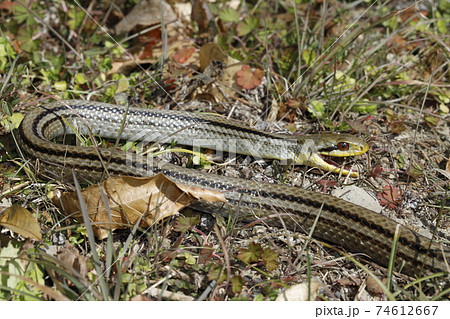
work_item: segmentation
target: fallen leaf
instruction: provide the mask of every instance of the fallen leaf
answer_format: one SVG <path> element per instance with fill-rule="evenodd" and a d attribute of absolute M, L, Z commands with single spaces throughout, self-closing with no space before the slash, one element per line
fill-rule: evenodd
<path fill-rule="evenodd" d="M 323 192 L 326 192 L 327 188 L 332 187 L 334 187 L 338 185 L 338 183 L 334 181 L 330 180 L 325 180 L 321 179 L 321 180 L 316 181 L 316 183 L 323 187 Z"/>
<path fill-rule="evenodd" d="M 306 99 L 305 97 L 296 97 L 298 98 L 293 98 L 289 99 L 286 103 L 289 107 L 294 109 L 298 108 L 302 111 L 306 111 L 307 110 Z"/>
<path fill-rule="evenodd" d="M 385 186 L 382 191 L 377 193 L 377 197 L 378 197 L 382 206 L 386 206 L 390 209 L 395 209 L 402 201 L 402 192 L 398 187 L 392 186 Z"/>
<path fill-rule="evenodd" d="M 227 59 L 227 56 L 217 44 L 213 43 L 205 43 L 200 49 L 199 57 L 200 63 L 200 71 L 203 71 L 202 72 L 209 66 L 212 61 L 217 61 L 221 62 L 226 63 Z"/>
<path fill-rule="evenodd" d="M 351 276 L 349 277 L 345 277 L 337 280 L 338 283 L 342 286 L 360 286 L 361 282 L 361 280 L 359 277 L 355 276 Z"/>
<path fill-rule="evenodd" d="M 138 38 L 140 43 L 145 44 L 142 50 L 139 55 L 138 60 L 139 61 L 140 60 L 149 59 L 154 57 L 154 48 L 156 48 L 160 46 L 161 40 L 162 38 L 161 33 L 161 28 L 156 28 L 158 29 L 151 30 L 145 33 Z"/>
<path fill-rule="evenodd" d="M 10 131 L 13 129 L 17 129 L 22 121 L 24 117 L 22 113 L 15 112 L 10 116 L 5 115 L 5 117 L 4 118 L 0 118 L 0 124 L 1 126 L 9 131 Z"/>
<path fill-rule="evenodd" d="M 212 243 L 208 244 L 204 244 L 202 248 L 199 253 L 199 257 L 198 262 L 200 264 L 205 264 L 210 263 L 213 257 L 215 251 Z"/>
<path fill-rule="evenodd" d="M 220 85 L 213 84 L 207 86 L 206 91 L 202 88 L 198 88 L 202 91 L 196 93 L 195 95 L 206 93 L 215 98 L 215 104 L 226 101 L 238 91 L 242 89 L 236 84 L 236 73 L 240 68 L 241 66 L 239 61 L 226 55 L 216 43 L 205 43 L 200 49 L 199 55 L 200 65 L 200 71 L 204 73 L 207 77 L 210 77 L 217 72 L 217 77 L 213 77 L 215 81 L 220 83 Z M 214 71 L 217 65 L 221 65 L 221 70 L 224 72 L 218 72 Z"/>
<path fill-rule="evenodd" d="M 404 122 L 402 121 L 395 121 L 393 122 L 392 122 L 388 125 L 391 127 L 392 133 L 396 134 L 400 134 L 406 130 L 407 128 Z"/>
<path fill-rule="evenodd" d="M 86 257 L 80 254 L 78 249 L 77 249 L 68 242 L 65 242 L 64 247 L 61 247 L 56 257 L 63 262 L 67 267 L 67 269 L 73 269 L 82 277 L 88 279 L 88 268 L 87 261 Z M 63 276 L 60 277 L 63 279 Z"/>
<path fill-rule="evenodd" d="M 386 119 L 388 124 L 391 128 L 392 132 L 396 134 L 399 134 L 406 130 L 405 120 L 405 116 L 403 115 L 400 116 L 392 110 L 390 109 L 386 109 L 385 112 Z"/>
<path fill-rule="evenodd" d="M 182 209 L 194 201 L 200 199 L 210 202 L 219 201 L 224 202 L 225 198 L 222 193 L 197 187 L 175 183 L 162 174 L 158 174 L 152 177 L 130 177 L 126 176 L 110 178 L 99 185 L 92 185 L 81 192 L 86 204 L 95 235 L 100 239 L 107 237 L 109 229 L 113 230 L 133 225 L 140 221 L 140 227 L 148 227 L 164 218 L 177 214 Z M 83 220 L 77 194 L 72 192 L 63 194 L 60 200 L 54 202 L 68 214 L 82 222 Z M 102 191 L 108 199 L 108 209 L 103 200 Z"/>
<path fill-rule="evenodd" d="M 428 12 L 425 10 L 419 10 L 415 7 L 412 7 L 412 6 L 403 10 L 399 10 L 399 15 L 401 18 L 402 22 L 404 22 L 407 20 L 417 21 L 421 18 L 420 17 L 419 13 L 423 15 L 424 16 L 428 16 Z"/>
<path fill-rule="evenodd" d="M 126 75 L 132 72 L 138 65 L 145 66 L 146 64 L 150 64 L 154 63 L 154 60 L 150 59 L 145 59 L 143 60 L 119 60 L 112 62 L 112 66 L 111 70 L 107 73 L 108 75 L 118 73 Z"/>
<path fill-rule="evenodd" d="M 367 277 L 366 284 L 367 290 L 371 295 L 380 296 L 384 295 L 384 291 L 376 281 L 370 276 Z M 386 278 L 381 278 L 380 281 L 384 284 L 386 284 L 387 280 Z"/>
<path fill-rule="evenodd" d="M 185 64 L 195 51 L 195 48 L 193 47 L 186 47 L 179 49 L 173 56 L 174 60 L 181 64 Z"/>
<path fill-rule="evenodd" d="M 114 29 L 117 34 L 122 34 L 130 32 L 134 28 L 138 25 L 144 27 L 161 23 L 161 12 L 164 16 L 163 22 L 168 23 L 177 20 L 177 16 L 173 11 L 171 7 L 167 2 L 158 0 L 143 0 L 133 7 L 133 9 L 116 25 Z"/>
<path fill-rule="evenodd" d="M 24 237 L 40 241 L 42 240 L 41 229 L 38 223 L 33 215 L 26 209 L 19 205 L 13 205 L 10 207 L 6 208 L 0 216 L 0 225 L 7 228 Z"/>
<path fill-rule="evenodd" d="M 260 69 L 256 68 L 253 70 L 247 65 L 242 65 L 241 70 L 237 71 L 237 84 L 242 87 L 248 90 L 249 90 L 256 87 L 261 84 L 263 76 L 264 76 L 264 71 Z"/>
<path fill-rule="evenodd" d="M 118 93 L 125 92 L 129 87 L 129 83 L 128 79 L 121 79 L 117 81 L 116 91 L 116 95 Z"/>
<path fill-rule="evenodd" d="M 14 1 L 2 1 L 4 2 L 0 3 L 0 9 L 5 10 L 11 12 L 13 11 L 13 6 L 17 5 L 21 5 L 20 4 Z"/>
<path fill-rule="evenodd" d="M 211 20 L 213 19 L 213 16 L 210 10 L 208 5 L 205 0 L 197 0 L 199 1 L 194 1 L 192 5 L 191 16 L 191 20 L 196 22 L 200 33 L 207 31 Z"/>

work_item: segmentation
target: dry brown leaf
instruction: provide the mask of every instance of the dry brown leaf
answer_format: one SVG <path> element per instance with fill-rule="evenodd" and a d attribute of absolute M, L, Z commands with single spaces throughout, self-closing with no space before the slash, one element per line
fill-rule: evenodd
<path fill-rule="evenodd" d="M 382 191 L 378 192 L 377 195 L 381 205 L 393 210 L 395 209 L 401 204 L 402 200 L 403 193 L 400 188 L 393 186 L 385 186 Z"/>
<path fill-rule="evenodd" d="M 369 294 L 377 296 L 382 296 L 384 293 L 383 289 L 382 289 L 376 281 L 370 276 L 368 278 L 367 276 L 366 284 L 367 290 L 369 293 Z M 380 281 L 385 285 L 387 281 L 387 279 L 385 278 L 381 278 Z"/>
<path fill-rule="evenodd" d="M 222 62 L 226 64 L 228 57 L 216 43 L 205 43 L 200 49 L 199 57 L 200 63 L 200 71 L 203 71 L 202 72 L 209 66 L 212 61 L 217 61 Z"/>
<path fill-rule="evenodd" d="M 361 282 L 361 280 L 359 277 L 355 276 L 348 276 L 350 277 L 345 277 L 337 280 L 338 283 L 342 286 L 360 286 Z"/>
<path fill-rule="evenodd" d="M 209 27 L 210 23 L 213 18 L 213 16 L 208 5 L 205 0 L 197 0 L 199 1 L 194 1 L 192 4 L 191 16 L 191 20 L 196 22 L 199 29 L 199 33 L 202 33 L 207 31 Z"/>
<path fill-rule="evenodd" d="M 17 6 L 21 5 L 19 4 L 14 1 L 3 1 L 0 5 L 0 9 L 5 10 L 9 12 L 12 12 L 15 5 L 19 5 Z"/>
<path fill-rule="evenodd" d="M 145 0 L 139 2 L 115 27 L 115 32 L 118 34 L 122 34 L 130 32 L 134 28 L 138 25 L 143 27 L 152 25 L 157 24 L 161 22 L 161 12 L 163 12 L 164 18 L 165 23 L 176 21 L 177 17 L 173 11 L 171 7 L 167 2 L 158 0 Z M 163 9 L 161 11 L 161 4 Z"/>
<path fill-rule="evenodd" d="M 80 274 L 84 278 L 88 279 L 88 267 L 86 257 L 80 254 L 78 249 L 77 249 L 68 242 L 65 243 L 65 244 L 57 254 L 57 258 L 63 262 L 67 266 L 67 270 L 72 268 Z"/>
<path fill-rule="evenodd" d="M 0 216 L 0 225 L 5 227 L 24 237 L 40 241 L 42 240 L 41 229 L 38 223 L 32 214 L 26 209 L 21 206 L 17 205 L 13 205 L 10 207 L 6 208 Z"/>
<path fill-rule="evenodd" d="M 155 63 L 156 59 L 136 59 L 134 60 L 117 60 L 113 62 L 112 61 L 112 66 L 111 70 L 107 73 L 108 75 L 118 73 L 127 75 L 133 71 L 138 65 L 143 65 Z"/>
<path fill-rule="evenodd" d="M 203 93 L 208 93 L 215 97 L 217 102 L 224 102 L 231 96 L 242 89 L 236 84 L 236 73 L 241 67 L 240 62 L 232 57 L 226 55 L 216 43 L 207 43 L 200 48 L 199 56 L 200 64 L 200 69 L 203 73 L 213 61 L 220 61 L 224 66 L 223 73 L 220 78 L 217 79 L 221 85 L 210 85 L 207 92 L 200 92 Z"/>
<path fill-rule="evenodd" d="M 243 65 L 240 70 L 237 71 L 237 81 L 238 85 L 248 90 L 252 89 L 258 86 L 262 83 L 262 79 L 264 75 L 264 71 L 260 69 L 256 68 L 252 68 L 248 65 Z"/>
<path fill-rule="evenodd" d="M 156 48 L 160 48 L 162 39 L 162 35 L 161 28 L 157 28 L 144 33 L 138 39 L 140 43 L 143 47 L 141 49 L 138 59 L 144 59 L 148 58 L 150 59 L 154 57 L 153 50 Z M 140 46 L 139 44 L 136 46 Z"/>
<path fill-rule="evenodd" d="M 181 36 L 176 33 L 171 36 L 170 44 L 165 53 L 168 58 L 172 58 L 178 63 L 185 65 L 198 65 L 199 57 L 199 50 L 196 50 L 194 41 L 192 39 Z M 162 53 L 161 49 L 154 49 L 154 56 L 159 57 Z M 169 69 L 169 63 L 167 66 L 168 73 L 167 77 L 172 77 L 174 74 Z M 177 31 L 173 28 L 168 28 L 170 33 L 170 29 L 171 30 Z M 188 68 L 186 71 L 191 72 L 192 70 Z"/>
<path fill-rule="evenodd" d="M 191 57 L 194 52 L 195 52 L 195 48 L 193 47 L 184 47 L 179 49 L 178 49 L 176 53 L 172 56 L 174 60 L 181 64 L 183 64 L 187 62 Z"/>
<path fill-rule="evenodd" d="M 182 209 L 197 199 L 201 199 L 210 202 L 218 201 L 225 202 L 225 197 L 219 192 L 175 183 L 161 173 L 151 177 L 130 177 L 126 176 L 111 178 L 100 184 L 91 186 L 82 191 L 82 195 L 86 204 L 95 235 L 100 239 L 107 237 L 109 229 L 113 230 L 126 227 L 126 225 L 134 225 L 140 221 L 140 227 L 148 227 L 162 219 L 177 214 Z M 73 193 L 65 193 L 57 204 L 63 209 L 66 214 L 71 215 L 79 221 L 83 221 L 77 194 Z M 109 208 L 107 209 L 101 195 L 101 190 L 107 195 Z M 111 216 L 111 224 L 109 216 L 108 210 Z"/>

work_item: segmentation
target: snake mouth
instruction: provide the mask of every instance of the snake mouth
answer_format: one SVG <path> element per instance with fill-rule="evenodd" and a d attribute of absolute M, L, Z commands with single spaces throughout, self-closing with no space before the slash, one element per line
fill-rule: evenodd
<path fill-rule="evenodd" d="M 323 161 L 323 165 L 326 170 L 329 171 L 336 173 L 341 173 L 344 175 L 349 175 L 353 177 L 359 177 L 359 173 L 356 171 L 351 170 L 350 164 L 347 160 L 346 157 L 338 157 L 327 155 L 320 155 L 320 159 Z"/>
<path fill-rule="evenodd" d="M 329 155 L 325 155 L 321 154 L 320 157 L 326 162 L 331 165 L 340 166 L 344 165 L 344 163 L 346 160 L 346 158 L 344 157 L 337 157 Z"/>

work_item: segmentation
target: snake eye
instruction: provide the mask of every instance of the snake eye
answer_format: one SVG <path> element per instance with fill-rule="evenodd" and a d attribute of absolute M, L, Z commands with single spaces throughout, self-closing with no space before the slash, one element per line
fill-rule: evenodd
<path fill-rule="evenodd" d="M 341 151 L 346 151 L 348 150 L 350 146 L 349 143 L 345 142 L 340 142 L 337 144 L 337 148 Z"/>

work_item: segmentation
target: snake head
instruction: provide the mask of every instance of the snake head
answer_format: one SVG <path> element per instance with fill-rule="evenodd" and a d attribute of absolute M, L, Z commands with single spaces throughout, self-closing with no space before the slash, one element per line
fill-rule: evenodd
<path fill-rule="evenodd" d="M 369 145 L 362 139 L 358 137 L 348 134 L 331 134 L 328 133 L 324 134 L 318 134 L 319 137 L 316 142 L 318 153 L 329 156 L 334 157 L 338 157 L 355 156 L 363 154 L 368 151 Z"/>
<path fill-rule="evenodd" d="M 363 154 L 368 151 L 369 145 L 361 138 L 348 134 L 322 133 L 323 134 L 309 135 L 302 146 L 308 149 L 305 153 L 305 149 L 297 154 L 295 162 L 299 165 L 306 165 L 315 167 L 335 173 L 340 173 L 343 175 L 349 175 L 353 177 L 357 177 L 359 176 L 358 172 L 347 170 L 326 161 L 322 156 L 333 157 L 340 157 L 355 156 Z"/>

